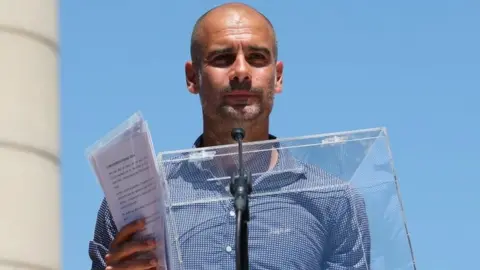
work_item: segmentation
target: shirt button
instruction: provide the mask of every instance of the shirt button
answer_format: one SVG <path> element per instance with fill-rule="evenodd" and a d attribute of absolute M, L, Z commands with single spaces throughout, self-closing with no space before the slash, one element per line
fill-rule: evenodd
<path fill-rule="evenodd" d="M 225 186 L 225 190 L 228 192 L 230 192 L 230 186 L 226 185 L 228 186 Z"/>
<path fill-rule="evenodd" d="M 227 252 L 231 252 L 232 251 L 232 247 L 231 246 L 227 246 L 226 249 Z"/>
<path fill-rule="evenodd" d="M 232 216 L 235 216 L 235 212 L 233 211 L 234 210 L 230 211 L 229 215 L 230 213 L 230 216 L 234 217 Z"/>

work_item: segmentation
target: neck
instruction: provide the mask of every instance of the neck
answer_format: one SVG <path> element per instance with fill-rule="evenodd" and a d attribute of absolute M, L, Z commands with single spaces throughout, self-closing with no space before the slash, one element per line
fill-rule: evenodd
<path fill-rule="evenodd" d="M 215 146 L 229 144 L 233 144 L 236 142 L 231 138 L 231 133 L 233 128 L 243 128 L 245 132 L 245 138 L 242 140 L 245 142 L 250 142 L 268 140 L 269 136 L 269 124 L 268 119 L 263 119 L 260 121 L 253 121 L 238 123 L 227 124 L 219 125 L 218 122 L 213 122 L 204 120 L 203 135 L 203 143 L 205 147 Z"/>
<path fill-rule="evenodd" d="M 218 121 L 204 121 L 203 142 L 203 146 L 207 147 L 230 144 L 237 144 L 231 136 L 232 128 L 243 128 L 245 132 L 245 136 L 242 142 L 251 142 L 269 140 L 269 128 L 268 117 L 266 120 L 238 123 L 227 125 L 217 125 Z M 267 151 L 260 151 L 260 157 L 258 154 L 248 154 L 244 155 L 244 161 L 246 168 L 250 167 L 250 163 L 254 162 L 256 169 L 262 172 L 271 170 L 276 164 L 278 160 L 278 152 L 273 147 L 271 152 Z M 235 162 L 232 159 L 232 157 L 223 157 L 217 161 L 219 162 L 219 168 L 236 168 Z"/>

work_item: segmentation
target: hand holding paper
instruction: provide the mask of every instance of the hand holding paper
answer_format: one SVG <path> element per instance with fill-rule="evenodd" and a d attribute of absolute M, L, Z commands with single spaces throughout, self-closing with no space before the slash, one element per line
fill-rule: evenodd
<path fill-rule="evenodd" d="M 119 232 L 115 238 L 105 259 L 108 266 L 112 266 L 112 270 L 116 268 L 123 269 L 156 269 L 157 264 L 163 265 L 163 262 L 157 261 L 155 254 L 152 254 L 157 246 L 155 241 L 151 239 L 150 240 L 136 241 L 129 241 L 134 234 L 145 228 L 145 221 L 141 219 L 124 226 Z M 138 258 L 132 261 L 131 257 L 136 254 L 141 254 L 142 258 Z"/>
<path fill-rule="evenodd" d="M 143 265 L 146 267 L 133 269 L 166 269 L 165 257 L 164 234 L 165 211 L 163 201 L 163 190 L 151 140 L 151 136 L 147 124 L 138 112 L 87 151 L 88 157 L 105 194 L 114 222 L 119 231 L 111 245 L 109 252 L 105 259 L 107 266 L 135 267 L 133 265 Z M 150 261 L 155 258 L 158 262 L 158 268 L 153 268 Z M 132 257 L 133 253 L 142 255 Z"/>

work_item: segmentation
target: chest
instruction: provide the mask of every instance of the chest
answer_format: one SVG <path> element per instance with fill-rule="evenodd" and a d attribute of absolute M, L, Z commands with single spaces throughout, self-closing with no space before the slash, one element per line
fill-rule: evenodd
<path fill-rule="evenodd" d="M 328 215 L 318 203 L 313 203 L 299 194 L 293 195 L 283 195 L 252 197 L 250 201 L 251 220 L 248 225 L 249 235 L 249 251 L 250 269 L 317 269 L 321 265 L 325 248 L 328 244 L 328 234 L 329 228 Z M 180 262 L 174 269 L 235 269 L 235 240 L 236 218 L 232 201 L 225 199 L 200 203 L 172 206 L 169 215 L 171 243 L 174 260 Z"/>

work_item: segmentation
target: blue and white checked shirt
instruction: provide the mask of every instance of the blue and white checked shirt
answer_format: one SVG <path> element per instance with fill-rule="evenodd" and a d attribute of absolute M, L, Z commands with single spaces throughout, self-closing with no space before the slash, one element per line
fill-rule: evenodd
<path fill-rule="evenodd" d="M 257 196 L 250 199 L 251 220 L 249 224 L 249 252 L 250 270 L 370 270 L 370 235 L 367 216 L 363 199 L 348 184 L 329 175 L 318 168 L 301 163 L 284 151 L 280 151 L 277 168 L 297 168 L 293 170 L 271 170 L 277 173 L 266 173 L 253 178 L 254 193 L 291 190 L 324 185 L 323 191 L 311 191 L 290 193 L 280 192 L 270 196 Z M 172 207 L 169 213 L 176 218 L 170 220 L 169 228 L 175 228 L 175 235 L 170 235 L 171 247 L 167 252 L 172 262 L 169 269 L 176 269 L 176 263 L 182 257 L 182 269 L 194 270 L 235 269 L 235 214 L 232 200 L 225 200 L 215 203 L 175 206 L 175 201 L 183 201 L 185 196 L 199 198 L 228 196 L 229 192 L 220 181 L 198 181 L 218 176 L 218 172 L 208 168 L 208 163 L 183 162 L 167 169 Z M 104 258 L 117 231 L 106 201 L 104 199 L 99 209 L 94 237 L 89 246 L 89 255 L 92 261 L 92 269 L 105 269 Z M 195 147 L 202 147 L 201 135 L 195 143 Z"/>

